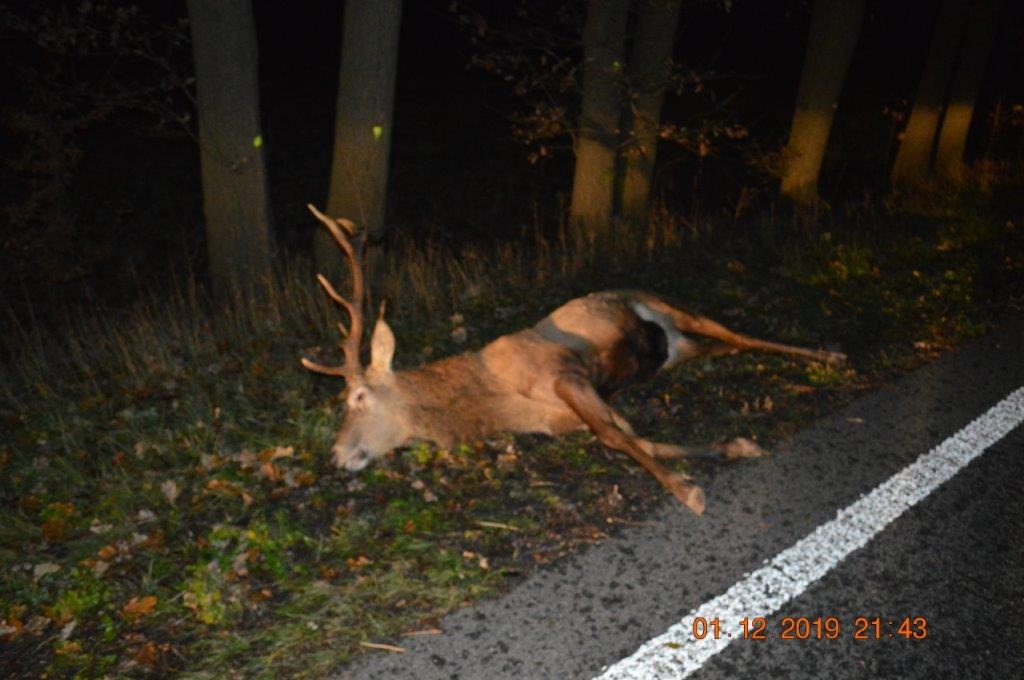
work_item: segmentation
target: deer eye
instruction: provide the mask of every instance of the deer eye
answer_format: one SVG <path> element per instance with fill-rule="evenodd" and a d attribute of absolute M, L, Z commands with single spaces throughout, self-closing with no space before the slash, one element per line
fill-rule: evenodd
<path fill-rule="evenodd" d="M 350 406 L 357 409 L 362 408 L 366 402 L 366 389 L 360 388 L 353 392 L 348 401 Z"/>

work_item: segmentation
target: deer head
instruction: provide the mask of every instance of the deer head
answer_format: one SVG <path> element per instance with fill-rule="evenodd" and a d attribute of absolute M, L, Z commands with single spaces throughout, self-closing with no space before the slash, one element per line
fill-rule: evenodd
<path fill-rule="evenodd" d="M 352 274 L 352 299 L 343 298 L 321 273 L 316 277 L 329 298 L 345 309 L 350 320 L 349 329 L 339 322 L 338 327 L 343 339 L 341 345 L 344 361 L 341 366 L 326 366 L 302 357 L 301 362 L 308 370 L 345 379 L 346 386 L 342 394 L 346 409 L 332 449 L 334 465 L 358 472 L 374 459 L 403 444 L 409 438 L 406 401 L 392 371 L 392 361 L 395 349 L 394 334 L 384 319 L 385 306 L 382 302 L 371 340 L 371 358 L 369 366 L 364 368 L 360 361 L 360 348 L 364 325 L 364 308 L 366 295 L 362 262 L 362 238 L 354 247 L 351 239 L 355 237 L 355 226 L 350 220 L 329 218 L 308 204 L 310 210 L 328 229 L 349 260 Z"/>

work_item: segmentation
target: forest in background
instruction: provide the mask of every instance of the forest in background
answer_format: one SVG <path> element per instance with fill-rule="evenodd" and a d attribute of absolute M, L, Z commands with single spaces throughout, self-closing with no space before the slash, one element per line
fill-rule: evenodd
<path fill-rule="evenodd" d="M 194 73 L 185 7 L 158 16 L 112 3 L 71 4 L 65 12 L 8 6 L 9 87 L 5 87 L 3 291 L 21 318 L 28 298 L 69 300 L 97 290 L 99 300 L 130 301 L 141 286 L 161 288 L 172 274 L 210 282 L 210 226 L 204 226 Z M 373 179 L 387 197 L 375 217 L 397 241 L 431 239 L 456 253 L 465 244 L 555 234 L 570 221 L 574 187 L 589 186 L 590 180 L 573 181 L 573 140 L 579 137 L 580 71 L 586 3 L 471 3 L 427 3 L 404 7 L 394 80 L 394 119 L 383 125 L 392 153 Z M 777 212 L 782 163 L 801 79 L 811 15 L 806 2 L 760 3 L 647 3 L 659 11 L 676 5 L 678 30 L 668 36 L 671 62 L 657 77 L 626 74 L 627 111 L 667 86 L 658 149 L 629 129 L 613 142 L 622 165 L 660 150 L 647 207 L 662 208 L 685 229 L 716 221 L 756 220 L 764 212 Z M 262 216 L 240 215 L 245 230 L 225 239 L 224 251 L 243 253 L 266 233 L 264 251 L 310 256 L 315 224 L 303 209 L 306 203 L 331 206 L 331 182 L 344 187 L 345 172 L 331 161 L 348 149 L 333 150 L 338 126 L 357 103 L 338 90 L 342 9 L 317 4 L 301 15 L 256 2 L 253 17 L 253 103 L 260 111 L 235 143 L 246 148 L 260 135 L 266 167 L 261 197 L 238 202 L 265 205 Z M 838 83 L 836 116 L 823 159 L 820 182 L 827 205 L 887 200 L 895 161 L 940 18 L 933 2 L 919 2 L 912 12 L 883 3 L 866 4 L 845 71 L 828 80 Z M 977 84 L 977 113 L 971 120 L 966 160 L 1016 164 L 1021 152 L 1019 7 L 1007 6 Z M 948 64 L 940 73 L 939 114 L 953 68 Z M 637 19 L 629 18 L 623 45 L 631 48 Z"/>

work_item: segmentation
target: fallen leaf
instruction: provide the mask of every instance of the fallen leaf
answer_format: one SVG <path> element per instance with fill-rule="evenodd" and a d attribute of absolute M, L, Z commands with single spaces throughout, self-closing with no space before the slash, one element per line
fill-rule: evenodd
<path fill-rule="evenodd" d="M 235 454 L 229 456 L 230 459 L 238 463 L 243 470 L 248 470 L 256 467 L 262 458 L 249 449 L 243 449 L 243 450 Z"/>
<path fill-rule="evenodd" d="M 220 479 L 211 479 L 207 485 L 207 489 L 214 491 L 223 491 L 235 494 L 241 494 L 241 490 L 239 489 L 238 485 L 231 481 Z"/>
<path fill-rule="evenodd" d="M 69 656 L 77 654 L 81 651 L 81 643 L 77 641 L 66 641 L 68 642 L 59 643 L 54 646 L 54 653 L 60 656 Z"/>
<path fill-rule="evenodd" d="M 764 456 L 766 452 L 756 443 L 744 437 L 737 437 L 721 446 L 721 450 L 727 460 L 731 460 L 741 458 L 751 458 Z"/>
<path fill-rule="evenodd" d="M 166 479 L 161 485 L 161 490 L 170 505 L 174 505 L 180 493 L 180 489 L 177 483 L 172 479 Z"/>
<path fill-rule="evenodd" d="M 311 472 L 307 470 L 290 470 L 286 476 L 289 486 L 307 486 L 313 484 L 316 480 L 316 476 Z"/>
<path fill-rule="evenodd" d="M 19 635 L 23 627 L 22 622 L 16 618 L 0 620 L 0 637 L 6 637 L 9 639 L 13 639 Z"/>
<path fill-rule="evenodd" d="M 35 614 L 35 615 L 30 616 L 24 627 L 22 632 L 33 635 L 38 635 L 44 632 L 53 622 L 50 618 L 42 615 Z"/>
<path fill-rule="evenodd" d="M 411 487 L 415 490 L 420 491 L 425 502 L 431 503 L 432 502 L 436 502 L 438 498 L 426 485 L 422 480 L 416 479 L 411 483 Z"/>
<path fill-rule="evenodd" d="M 288 457 L 292 457 L 294 454 L 294 448 L 290 446 L 286 447 L 278 446 L 273 451 L 271 455 L 270 460 L 275 460 L 279 458 Z"/>
<path fill-rule="evenodd" d="M 33 578 L 37 581 L 44 576 L 55 573 L 61 570 L 61 565 L 54 563 L 41 563 L 33 566 Z"/>
<path fill-rule="evenodd" d="M 25 495 L 19 501 L 19 507 L 27 513 L 36 513 L 42 506 L 42 502 L 36 495 Z"/>
<path fill-rule="evenodd" d="M 237 576 L 243 577 L 249 574 L 247 563 L 250 557 L 249 551 L 245 551 L 236 555 L 232 564 L 232 569 Z"/>
<path fill-rule="evenodd" d="M 262 464 L 259 469 L 260 475 L 270 481 L 275 482 L 281 479 L 282 476 L 280 470 L 271 462 L 269 461 Z"/>
<path fill-rule="evenodd" d="M 139 619 L 152 613 L 157 603 L 157 598 L 154 596 L 146 596 L 142 598 L 133 597 L 123 606 L 121 612 L 123 617 L 130 622 L 134 622 Z"/>
<path fill-rule="evenodd" d="M 66 537 L 68 528 L 64 520 L 58 518 L 45 521 L 42 525 L 41 529 L 43 537 L 47 540 L 52 541 L 59 541 Z"/>
<path fill-rule="evenodd" d="M 158 664 L 160 655 L 157 646 L 153 641 L 148 641 L 137 649 L 133 656 L 134 661 L 141 665 L 152 667 Z"/>
<path fill-rule="evenodd" d="M 73 502 L 52 502 L 47 505 L 47 511 L 51 516 L 68 518 L 73 516 L 75 513 L 75 508 Z"/>

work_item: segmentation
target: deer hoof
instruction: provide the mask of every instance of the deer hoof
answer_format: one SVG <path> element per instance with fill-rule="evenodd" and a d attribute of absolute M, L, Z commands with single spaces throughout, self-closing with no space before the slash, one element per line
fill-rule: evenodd
<path fill-rule="evenodd" d="M 701 516 L 705 510 L 706 504 L 706 499 L 704 491 L 701 487 L 688 483 L 679 478 L 673 478 L 669 484 L 669 489 L 676 498 L 696 515 Z"/>
<path fill-rule="evenodd" d="M 703 515 L 706 505 L 706 497 L 702 488 L 695 485 L 690 487 L 688 500 L 685 503 L 690 510 L 698 517 Z"/>
<path fill-rule="evenodd" d="M 725 458 L 728 460 L 743 458 L 750 458 L 761 457 L 767 453 L 756 443 L 744 437 L 737 437 L 721 446 L 721 450 Z"/>

